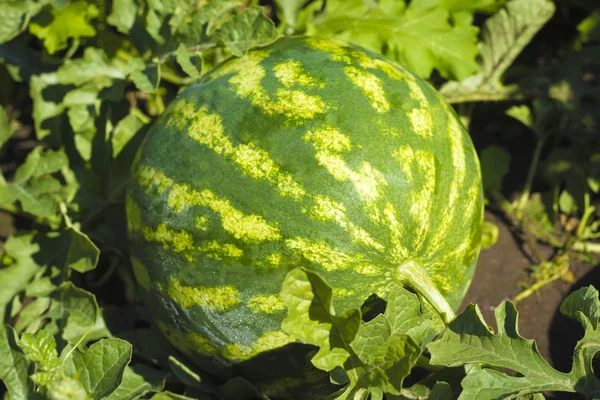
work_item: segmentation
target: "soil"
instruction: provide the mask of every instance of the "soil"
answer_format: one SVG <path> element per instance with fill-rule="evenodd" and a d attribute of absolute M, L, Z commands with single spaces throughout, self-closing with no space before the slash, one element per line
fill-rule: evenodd
<path fill-rule="evenodd" d="M 522 337 L 536 340 L 539 351 L 552 366 L 560 371 L 567 372 L 571 370 L 573 350 L 577 341 L 583 336 L 583 330 L 578 323 L 565 317 L 558 311 L 561 303 L 570 293 L 582 287 L 592 285 L 600 288 L 600 269 L 578 260 L 571 260 L 570 268 L 575 276 L 575 283 L 570 283 L 558 280 L 548 285 L 516 304 L 519 314 L 519 331 Z M 528 281 L 528 268 L 533 264 L 503 220 L 490 212 L 486 212 L 486 219 L 495 223 L 500 229 L 498 241 L 492 248 L 482 251 L 474 278 L 459 311 L 461 311 L 470 303 L 478 304 L 487 323 L 496 329 L 493 309 L 503 301 L 512 299 L 521 290 L 518 283 Z M 582 399 L 579 395 L 556 393 L 546 397 L 556 399 Z M 543 249 L 549 253 L 551 249 Z"/>

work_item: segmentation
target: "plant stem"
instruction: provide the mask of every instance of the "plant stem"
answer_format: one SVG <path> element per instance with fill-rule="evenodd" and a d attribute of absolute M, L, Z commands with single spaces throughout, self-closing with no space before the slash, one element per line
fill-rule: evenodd
<path fill-rule="evenodd" d="M 592 216 L 596 208 L 590 204 L 590 195 L 588 191 L 584 195 L 584 211 L 578 227 L 576 232 L 576 236 L 581 239 L 583 238 L 584 232 L 589 222 L 589 220 Z"/>
<path fill-rule="evenodd" d="M 420 264 L 413 260 L 409 260 L 397 268 L 395 276 L 396 283 L 400 285 L 407 285 L 414 289 L 420 294 L 426 298 L 428 302 L 432 305 L 442 318 L 447 326 L 455 317 L 454 311 L 442 294 L 438 290 L 425 270 Z"/>
<path fill-rule="evenodd" d="M 179 86 L 186 85 L 190 81 L 186 78 L 184 78 L 178 75 L 169 69 L 164 67 L 163 67 L 161 71 L 161 78 L 168 82 L 172 83 Z"/>
<path fill-rule="evenodd" d="M 507 218 L 511 219 L 513 223 L 517 223 L 514 220 L 514 209 L 511 203 L 501 192 L 497 190 L 492 190 L 494 191 L 490 191 L 490 195 L 502 210 L 507 217 Z"/>
<path fill-rule="evenodd" d="M 72 228 L 72 223 L 71 219 L 68 215 L 68 212 L 66 204 L 63 202 L 62 201 L 59 205 L 59 208 L 62 215 L 64 219 L 65 224 L 67 228 Z"/>
<path fill-rule="evenodd" d="M 458 94 L 446 93 L 442 90 L 442 94 L 449 103 L 454 104 L 469 102 L 480 102 L 516 100 L 522 100 L 527 98 L 524 93 L 520 92 L 515 85 L 505 86 L 504 90 L 499 91 L 487 90 L 479 88 L 472 92 Z"/>
<path fill-rule="evenodd" d="M 148 124 L 153 120 L 145 114 L 138 108 L 131 108 L 130 110 L 130 114 L 134 115 L 137 118 L 143 123 L 146 124 Z"/>
<path fill-rule="evenodd" d="M 577 251 L 595 253 L 600 253 L 600 243 L 584 241 L 575 241 L 571 249 Z"/>
<path fill-rule="evenodd" d="M 548 278 L 534 283 L 529 287 L 519 293 L 512 299 L 513 303 L 516 303 L 528 297 L 543 287 L 558 279 L 566 273 L 569 269 L 569 264 L 566 262 L 565 267 L 553 274 Z"/>
<path fill-rule="evenodd" d="M 545 141 L 542 139 L 538 139 L 534 152 L 533 157 L 528 173 L 527 179 L 520 199 L 519 204 L 517 209 L 520 211 L 524 208 L 527 203 L 528 202 L 534 177 L 535 177 L 541 154 Z"/>

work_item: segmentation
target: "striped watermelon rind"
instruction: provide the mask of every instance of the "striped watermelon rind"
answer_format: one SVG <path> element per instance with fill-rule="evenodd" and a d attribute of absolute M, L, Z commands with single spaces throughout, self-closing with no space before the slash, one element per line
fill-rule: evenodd
<path fill-rule="evenodd" d="M 133 269 L 143 296 L 161 328 L 177 348 L 200 363 L 210 360 L 216 367 L 241 363 L 296 341 L 279 328 L 287 310 L 279 294 L 284 277 L 289 270 L 301 266 L 317 272 L 333 286 L 335 309 L 358 308 L 372 292 L 382 297 L 394 287 L 396 268 L 411 259 L 419 263 L 451 306 L 457 308 L 470 284 L 480 248 L 483 201 L 479 162 L 470 138 L 450 106 L 426 83 L 402 67 L 357 46 L 330 39 L 294 37 L 281 39 L 269 46 L 221 64 L 196 83 L 185 89 L 151 128 L 135 160 L 126 201 Z"/>

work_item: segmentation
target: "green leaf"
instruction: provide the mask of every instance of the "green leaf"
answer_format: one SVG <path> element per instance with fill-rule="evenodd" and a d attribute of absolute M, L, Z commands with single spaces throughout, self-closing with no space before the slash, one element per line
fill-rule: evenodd
<path fill-rule="evenodd" d="M 598 298 L 598 291 L 592 286 L 582 288 L 577 291 L 570 294 L 563 302 L 560 307 L 560 312 L 567 317 L 580 322 L 586 331 L 593 330 L 598 330 L 598 323 L 600 320 L 600 301 Z"/>
<path fill-rule="evenodd" d="M 56 343 L 52 334 L 44 330 L 40 330 L 35 335 L 28 333 L 24 333 L 19 341 L 19 345 L 23 351 L 27 359 L 34 362 L 38 365 L 36 376 L 32 376 L 32 380 L 41 385 L 45 386 L 59 376 L 61 363 L 56 350 Z"/>
<path fill-rule="evenodd" d="M 82 289 L 76 287 L 70 282 L 66 282 L 61 285 L 58 290 L 52 294 L 53 303 L 48 314 L 51 318 L 58 322 L 62 329 L 62 337 L 70 343 L 74 344 L 86 336 L 89 331 L 94 325 L 98 315 L 99 309 L 94 295 Z"/>
<path fill-rule="evenodd" d="M 72 1 L 65 7 L 61 9 L 55 8 L 51 9 L 52 20 L 49 24 L 43 26 L 36 22 L 29 23 L 29 31 L 43 41 L 46 48 L 50 54 L 52 54 L 67 47 L 68 39 L 77 39 L 81 37 L 92 37 L 96 34 L 96 30 L 89 22 L 99 16 L 99 10 L 94 4 L 90 4 L 84 1 Z"/>
<path fill-rule="evenodd" d="M 441 87 L 440 92 L 447 100 L 454 103 L 483 100 L 503 100 L 519 97 L 518 88 L 513 85 L 505 87 L 501 83 L 501 78 L 504 73 L 533 37 L 552 16 L 555 10 L 553 2 L 546 0 L 509 0 L 504 8 L 485 21 L 482 34 L 483 39 L 479 46 L 479 50 L 481 58 L 481 72 L 459 82 L 449 82 Z"/>
<path fill-rule="evenodd" d="M 410 373 L 421 353 L 421 349 L 408 335 L 393 333 L 381 347 L 376 347 L 380 339 L 372 341 L 373 346 L 367 346 L 368 351 L 374 352 L 368 363 L 361 365 L 355 357 L 344 364 L 350 378 L 350 383 L 344 392 L 339 395 L 338 399 L 353 399 L 362 394 L 371 394 L 371 398 L 382 398 L 383 393 L 397 395 L 401 394 L 403 381 Z"/>
<path fill-rule="evenodd" d="M 72 60 L 68 60 L 53 74 L 46 74 L 48 83 L 53 83 L 65 85 L 73 85 L 80 86 L 84 84 L 90 84 L 90 89 L 94 88 L 99 89 L 111 86 L 113 79 L 124 79 L 129 72 L 136 67 L 139 67 L 139 63 L 130 63 L 129 65 L 117 59 L 109 60 L 104 50 L 92 47 L 86 47 L 83 58 Z M 94 104 L 95 98 L 95 91 L 87 92 L 83 91 L 82 95 L 87 97 L 86 101 L 79 100 L 75 102 L 71 99 L 71 103 L 84 104 Z"/>
<path fill-rule="evenodd" d="M 182 395 L 177 394 L 167 391 L 163 392 L 161 392 L 154 395 L 151 399 L 152 400 L 196 400 L 192 398 Z"/>
<path fill-rule="evenodd" d="M 89 161 L 91 156 L 91 145 L 97 129 L 95 122 L 101 109 L 100 105 L 102 101 L 117 102 L 123 100 L 123 94 L 127 76 L 136 68 L 141 69 L 146 67 L 142 59 L 134 58 L 130 63 L 114 58 L 109 60 L 104 50 L 87 46 L 82 59 L 68 60 L 55 72 L 32 76 L 30 84 L 30 95 L 33 100 L 33 114 L 36 135 L 38 139 L 45 139 L 56 146 L 71 145 L 69 138 L 72 134 L 71 130 L 76 134 L 74 138 L 76 148 L 84 160 Z"/>
<path fill-rule="evenodd" d="M 189 386 L 198 388 L 202 388 L 202 381 L 201 376 L 190 368 L 184 363 L 179 360 L 173 356 L 169 356 L 168 359 L 170 367 L 174 374 L 176 376 L 185 384 Z"/>
<path fill-rule="evenodd" d="M 358 44 L 400 62 L 421 77 L 428 78 L 434 69 L 438 70 L 443 77 L 454 79 L 462 79 L 476 72 L 478 68 L 475 59 L 477 52 L 476 43 L 478 29 L 472 26 L 450 25 L 450 14 L 446 9 L 438 7 L 425 7 L 411 2 L 408 8 L 404 8 L 403 3 L 387 2 L 372 4 L 358 0 L 328 0 L 325 9 L 309 24 L 308 31 L 309 35 L 334 36 Z"/>
<path fill-rule="evenodd" d="M 181 67 L 183 71 L 191 77 L 196 79 L 199 78 L 202 70 L 203 60 L 201 55 L 197 53 L 193 53 L 188 50 L 186 46 L 182 42 L 179 46 L 176 53 L 176 58 L 178 63 Z"/>
<path fill-rule="evenodd" d="M 113 152 L 113 157 L 117 157 L 121 153 L 123 149 L 141 128 L 147 124 L 149 119 L 147 120 L 142 120 L 138 114 L 131 113 L 119 121 L 112 133 L 111 139 Z M 144 118 L 145 115 L 141 114 Z"/>
<path fill-rule="evenodd" d="M 0 321 L 4 321 L 6 306 L 12 301 L 13 297 L 26 288 L 30 281 L 41 268 L 34 260 L 32 255 L 39 251 L 39 245 L 33 242 L 33 233 L 19 236 L 15 235 L 9 237 L 4 246 L 4 254 L 13 259 L 13 263 L 0 269 Z"/>
<path fill-rule="evenodd" d="M 398 287 L 391 291 L 387 299 L 387 306 L 384 314 L 391 325 L 391 332 L 395 334 L 399 333 L 408 335 L 418 344 L 422 343 L 431 331 L 433 322 L 430 316 L 424 315 L 421 311 L 421 303 L 416 295 L 401 287 Z"/>
<path fill-rule="evenodd" d="M 29 297 L 40 297 L 47 296 L 53 292 L 56 288 L 56 285 L 52 281 L 50 277 L 37 277 L 26 287 L 25 295 Z"/>
<path fill-rule="evenodd" d="M 509 153 L 503 148 L 495 145 L 490 145 L 481 152 L 480 158 L 483 186 L 486 191 L 500 191 L 502 188 L 502 182 L 504 178 L 509 171 L 510 159 Z"/>
<path fill-rule="evenodd" d="M 257 6 L 253 6 L 243 11 L 231 19 L 225 22 L 215 34 L 215 39 L 225 44 L 235 56 L 241 57 L 250 49 L 255 47 L 268 45 L 277 39 L 278 33 L 272 20 L 265 16 L 263 7 Z"/>
<path fill-rule="evenodd" d="M 481 246 L 482 250 L 488 249 L 495 245 L 498 239 L 499 235 L 499 229 L 497 225 L 492 222 L 485 220 L 482 226 L 482 235 Z"/>
<path fill-rule="evenodd" d="M 99 259 L 100 251 L 87 235 L 74 228 L 68 228 L 62 236 L 65 246 L 67 250 L 65 260 L 65 266 L 81 273 L 84 273 L 92 270 L 96 268 Z"/>
<path fill-rule="evenodd" d="M 405 397 L 418 399 L 422 398 L 424 399 L 429 398 L 430 395 L 435 386 L 441 383 L 450 382 L 457 388 L 464 377 L 465 377 L 466 373 L 465 369 L 469 369 L 473 366 L 468 366 L 466 367 L 446 368 L 442 368 L 428 375 L 408 388 L 403 388 L 403 394 Z"/>
<path fill-rule="evenodd" d="M 23 184 L 30 179 L 48 174 L 54 173 L 59 171 L 64 167 L 68 166 L 68 159 L 64 152 L 48 150 L 45 153 L 41 147 L 36 147 L 33 151 L 29 153 L 26 160 L 17 170 L 12 183 L 19 184 Z"/>
<path fill-rule="evenodd" d="M 560 194 L 558 201 L 559 209 L 564 213 L 569 214 L 573 214 L 577 209 L 577 203 L 573 196 L 566 190 L 562 190 Z"/>
<path fill-rule="evenodd" d="M 279 12 L 280 18 L 287 26 L 291 33 L 293 33 L 297 25 L 297 21 L 298 15 L 301 9 L 302 9 L 306 2 L 305 0 L 274 0 Z"/>
<path fill-rule="evenodd" d="M 312 361 L 316 367 L 327 371 L 331 370 L 338 366 L 342 366 L 344 362 L 350 355 L 348 351 L 350 343 L 354 338 L 359 328 L 361 315 L 359 310 L 348 310 L 340 316 L 336 316 L 332 304 L 332 290 L 323 279 L 313 272 L 301 268 L 297 268 L 287 273 L 281 292 L 281 295 L 288 309 L 288 314 L 281 324 L 283 330 L 306 343 L 321 347 L 319 351 L 314 357 Z"/>
<path fill-rule="evenodd" d="M 454 397 L 451 386 L 445 382 L 437 382 L 434 386 L 429 395 L 427 400 L 453 400 Z"/>
<path fill-rule="evenodd" d="M 88 236 L 75 227 L 72 227 L 60 232 L 55 231 L 50 233 L 40 240 L 42 247 L 42 252 L 40 252 L 40 257 L 44 263 L 58 267 L 66 276 L 70 275 L 70 269 L 83 273 L 94 269 L 97 265 L 100 253 L 96 245 L 90 240 Z"/>
<path fill-rule="evenodd" d="M 4 0 L 2 3 L 2 22 L 0 25 L 0 43 L 6 42 L 12 39 L 25 30 L 31 18 L 36 15 L 47 1 L 36 2 L 29 0 Z"/>
<path fill-rule="evenodd" d="M 142 364 L 137 364 L 132 366 L 128 366 L 124 371 L 121 383 L 110 395 L 104 398 L 106 400 L 132 400 L 138 398 L 143 395 L 150 392 L 158 392 L 163 390 L 165 382 L 165 372 L 150 368 Z"/>
<path fill-rule="evenodd" d="M 6 112 L 4 108 L 0 104 L 0 149 L 10 138 L 12 136 L 13 130 L 11 126 L 11 123 Z"/>
<path fill-rule="evenodd" d="M 451 323 L 441 339 L 427 346 L 432 355 L 431 363 L 448 366 L 457 366 L 469 364 L 482 364 L 516 371 L 520 376 L 509 376 L 497 370 L 478 367 L 472 368 L 461 384 L 463 388 L 461 399 L 477 399 L 481 400 L 530 395 L 547 391 L 579 392 L 591 398 L 600 395 L 600 381 L 594 375 L 592 364 L 593 357 L 600 349 L 600 333 L 597 329 L 600 306 L 597 290 L 590 288 L 583 288 L 571 294 L 561 306 L 561 311 L 566 315 L 579 321 L 585 327 L 585 337 L 578 342 L 575 349 L 573 368 L 570 373 L 559 372 L 551 367 L 539 353 L 534 341 L 525 339 L 518 334 L 518 314 L 513 304 L 509 302 L 502 303 L 496 310 L 497 334 L 492 333 L 485 323 L 477 306 L 469 305 L 466 310 Z"/>
<path fill-rule="evenodd" d="M 577 25 L 577 29 L 580 35 L 580 40 L 583 44 L 592 41 L 600 41 L 600 9 L 596 9 L 587 17 L 581 22 Z"/>
<path fill-rule="evenodd" d="M 332 304 L 332 291 L 330 286 L 316 274 L 301 268 L 297 268 L 287 273 L 280 293 L 288 309 L 288 314 L 282 322 L 282 329 L 306 343 L 320 346 L 319 352 L 313 357 L 312 362 L 317 368 L 331 372 L 332 381 L 349 384 L 336 394 L 336 399 L 364 398 L 370 394 L 372 399 L 381 399 L 384 393 L 400 395 L 402 387 L 402 383 L 421 354 L 421 349 L 413 339 L 402 331 L 411 331 L 416 337 L 421 337 L 431 323 L 423 322 L 419 310 L 414 310 L 416 296 L 412 298 L 400 288 L 391 295 L 392 304 L 389 312 L 378 315 L 367 323 L 362 323 L 360 311 L 356 309 L 346 310 L 339 315 L 335 315 Z M 405 317 L 416 323 L 414 331 L 401 320 Z M 336 375 L 340 371 L 345 371 L 347 378 Z M 406 309 L 400 303 L 407 300 Z"/>
<path fill-rule="evenodd" d="M 198 369 L 198 372 L 175 357 L 171 355 L 168 358 L 168 363 L 170 368 L 174 375 L 186 385 L 191 388 L 194 388 L 203 393 L 211 393 L 217 395 L 219 394 L 219 388 L 208 379 L 203 379 Z"/>
<path fill-rule="evenodd" d="M 381 356 L 378 352 L 385 344 L 391 334 L 392 329 L 386 317 L 380 314 L 370 321 L 361 325 L 354 339 L 350 345 L 359 359 L 366 364 L 373 364 L 377 358 Z"/>
<path fill-rule="evenodd" d="M 0 330 L 0 379 L 6 387 L 10 400 L 27 400 L 29 392 L 28 381 L 28 371 L 30 363 L 27 359 L 22 351 L 16 344 L 16 334 L 10 326 L 3 326 Z"/>
<path fill-rule="evenodd" d="M 233 378 L 228 380 L 222 387 L 221 391 L 225 398 L 229 399 L 250 400 L 256 399 L 259 395 L 258 391 L 254 385 L 239 375 Z"/>
<path fill-rule="evenodd" d="M 116 27 L 119 32 L 126 34 L 128 34 L 134 25 L 137 14 L 138 8 L 137 4 L 135 0 L 114 0 L 112 4 L 112 10 L 110 14 L 107 18 L 108 23 Z"/>
<path fill-rule="evenodd" d="M 132 348 L 130 344 L 120 339 L 111 338 L 109 339 L 103 339 L 91 345 L 88 350 L 84 352 L 74 349 L 71 354 L 67 354 L 63 362 L 63 371 L 67 376 L 78 379 L 87 392 L 94 400 L 101 399 L 109 395 L 121 384 L 125 369 L 131 359 L 132 353 Z"/>
<path fill-rule="evenodd" d="M 139 90 L 148 93 L 155 93 L 158 87 L 160 79 L 160 72 L 159 67 L 155 64 L 151 65 L 140 65 L 140 68 L 136 69 L 131 72 L 130 78 Z"/>
<path fill-rule="evenodd" d="M 90 399 L 87 392 L 79 381 L 75 379 L 67 377 L 63 377 L 50 382 L 47 388 L 47 395 L 49 400 L 63 400 L 67 399 L 88 400 Z"/>
<path fill-rule="evenodd" d="M 461 12 L 478 13 L 494 13 L 506 3 L 506 0 L 413 0 L 414 3 L 422 4 L 426 7 L 441 7 L 453 13 Z"/>
<path fill-rule="evenodd" d="M 506 116 L 507 115 L 517 120 L 529 128 L 533 128 L 534 122 L 533 124 L 533 119 L 532 114 L 530 108 L 526 105 L 521 105 L 519 106 L 513 106 L 509 108 L 506 112 Z"/>
<path fill-rule="evenodd" d="M 57 212 L 59 202 L 69 203 L 73 196 L 76 189 L 71 184 L 63 185 L 51 175 L 59 171 L 68 170 L 68 159 L 63 151 L 44 150 L 39 146 L 29 153 L 25 162 L 19 166 L 11 183 L 0 182 L 0 204 L 10 204 L 19 200 L 23 211 L 42 218 L 52 218 Z"/>
<path fill-rule="evenodd" d="M 46 297 L 40 297 L 24 306 L 20 312 L 18 319 L 14 326 L 15 330 L 19 333 L 26 329 L 30 332 L 35 332 L 42 322 L 42 314 L 47 310 L 50 305 L 50 298 Z"/>
<path fill-rule="evenodd" d="M 189 24 L 182 24 L 180 28 L 180 32 L 184 36 L 186 45 L 197 45 L 200 41 L 204 41 L 205 36 L 211 37 L 216 29 L 228 18 L 235 9 L 245 4 L 243 0 L 221 0 L 217 1 L 207 2 L 200 7 L 192 17 Z M 206 27 L 198 32 L 194 31 L 199 26 Z"/>
<path fill-rule="evenodd" d="M 119 337 L 131 343 L 137 351 L 135 353 L 145 358 L 144 359 L 149 360 L 167 370 L 170 365 L 169 356 L 176 353 L 176 349 L 172 345 L 156 327 L 150 328 L 140 328 L 127 330 L 118 334 Z M 120 320 L 124 317 L 116 317 Z"/>

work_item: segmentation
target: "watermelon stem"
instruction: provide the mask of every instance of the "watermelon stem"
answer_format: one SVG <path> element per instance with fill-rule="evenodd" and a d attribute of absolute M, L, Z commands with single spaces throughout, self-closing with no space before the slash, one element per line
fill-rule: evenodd
<path fill-rule="evenodd" d="M 417 291 L 421 295 L 426 298 L 428 302 L 432 305 L 442 318 L 447 326 L 456 316 L 454 311 L 445 298 L 439 291 L 429 276 L 426 270 L 417 262 L 413 260 L 409 260 L 397 268 L 395 276 L 396 283 L 400 285 L 406 285 Z"/>

